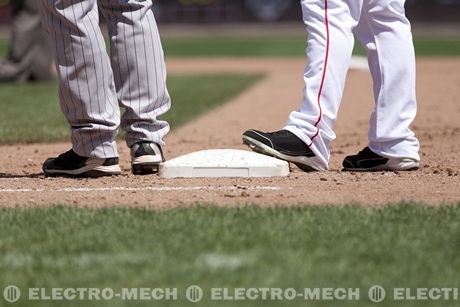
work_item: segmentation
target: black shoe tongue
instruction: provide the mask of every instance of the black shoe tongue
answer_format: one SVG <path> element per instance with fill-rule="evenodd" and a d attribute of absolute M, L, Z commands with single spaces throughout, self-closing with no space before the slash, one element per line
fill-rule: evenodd
<path fill-rule="evenodd" d="M 83 164 L 88 158 L 80 156 L 73 151 L 74 150 L 69 150 L 69 151 L 62 154 L 58 156 L 54 163 L 55 165 L 63 167 L 65 166 L 69 166 L 73 168 L 75 168 Z"/>
<path fill-rule="evenodd" d="M 70 150 L 64 153 L 59 155 L 58 158 L 60 160 L 67 160 L 71 159 L 75 156 L 78 156 L 72 151 L 74 150 Z"/>
<path fill-rule="evenodd" d="M 150 146 L 150 143 L 143 143 L 139 144 L 139 147 L 136 152 L 135 155 L 136 156 L 150 155 L 155 154 Z"/>
<path fill-rule="evenodd" d="M 272 133 L 267 133 L 272 135 L 274 136 L 278 136 L 282 137 L 284 136 L 288 136 L 292 133 L 286 130 L 279 130 L 281 131 L 277 131 Z"/>
<path fill-rule="evenodd" d="M 369 147 L 364 148 L 359 154 L 360 155 L 361 155 L 373 157 L 378 157 L 382 158 L 382 157 L 378 155 L 369 149 Z"/>

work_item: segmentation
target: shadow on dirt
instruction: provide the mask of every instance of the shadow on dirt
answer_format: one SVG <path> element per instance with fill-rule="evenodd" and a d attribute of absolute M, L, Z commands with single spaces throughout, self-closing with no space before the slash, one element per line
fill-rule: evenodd
<path fill-rule="evenodd" d="M 27 174 L 16 174 L 0 173 L 0 179 L 10 179 L 19 178 L 17 179 L 26 178 L 44 178 L 44 174 L 43 173 Z"/>

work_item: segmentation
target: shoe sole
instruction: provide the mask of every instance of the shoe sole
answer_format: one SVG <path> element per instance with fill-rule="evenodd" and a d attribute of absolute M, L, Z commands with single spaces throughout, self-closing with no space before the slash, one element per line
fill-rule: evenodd
<path fill-rule="evenodd" d="M 159 170 L 160 163 L 145 163 L 141 164 L 132 164 L 132 173 L 135 175 L 142 175 L 157 174 Z"/>
<path fill-rule="evenodd" d="M 135 175 L 140 175 L 157 174 L 159 170 L 159 168 L 161 164 L 164 160 L 163 159 L 160 155 L 144 155 L 146 156 L 142 156 L 134 158 L 133 158 L 131 166 L 132 168 L 132 173 Z"/>
<path fill-rule="evenodd" d="M 45 177 L 58 177 L 79 178 L 96 178 L 108 176 L 114 176 L 122 174 L 119 165 L 114 165 L 110 166 L 86 166 L 82 168 L 75 170 L 44 170 Z"/>
<path fill-rule="evenodd" d="M 343 168 L 342 171 L 361 172 L 365 172 L 386 171 L 414 171 L 419 169 L 419 163 L 412 160 L 403 160 L 391 161 L 391 160 L 387 162 L 387 163 L 370 168 Z"/>
<path fill-rule="evenodd" d="M 316 157 L 311 157 L 311 158 L 303 156 L 292 156 L 286 155 L 250 137 L 242 135 L 243 143 L 250 147 L 253 151 L 270 156 L 293 163 L 302 170 L 306 172 L 317 171 L 321 171 L 326 170 L 321 166 L 319 161 L 315 161 Z"/>

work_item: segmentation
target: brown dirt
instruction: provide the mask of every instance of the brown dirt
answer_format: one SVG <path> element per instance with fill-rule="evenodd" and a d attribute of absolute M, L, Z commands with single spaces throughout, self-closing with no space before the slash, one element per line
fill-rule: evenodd
<path fill-rule="evenodd" d="M 460 202 L 460 160 L 457 155 L 460 150 L 460 105 L 457 100 L 460 95 L 460 58 L 418 59 L 418 86 L 419 114 L 413 127 L 421 142 L 422 168 L 417 172 L 344 173 L 340 171 L 341 161 L 346 154 L 355 153 L 367 144 L 368 119 L 372 106 L 371 80 L 368 72 L 350 71 L 346 89 L 336 128 L 337 138 L 332 147 L 331 171 L 316 173 L 304 173 L 293 166 L 290 176 L 286 178 L 238 179 L 161 179 L 156 176 L 134 176 L 129 173 L 129 153 L 124 144 L 120 143 L 121 162 L 124 173 L 118 177 L 98 179 L 45 179 L 41 173 L 41 163 L 46 157 L 53 156 L 69 148 L 69 144 L 45 144 L 0 146 L 0 204 L 4 206 L 43 206 L 55 204 L 64 204 L 92 207 L 114 206 L 121 205 L 163 208 L 201 203 L 212 203 L 220 205 L 251 204 L 267 205 L 280 204 L 286 205 L 305 204 L 335 204 L 358 203 L 368 205 L 377 205 L 411 200 L 434 205 Z M 168 67 L 171 73 L 204 73 L 227 72 L 248 73 L 261 72 L 266 74 L 266 78 L 227 104 L 176 130 L 167 137 L 166 158 L 171 158 L 197 150 L 213 148 L 227 148 L 246 149 L 241 143 L 240 135 L 247 128 L 274 130 L 282 127 L 290 111 L 298 107 L 302 85 L 303 59 L 290 58 L 244 59 L 230 59 L 168 59 Z M 113 188 L 120 187 L 124 191 L 66 191 L 61 189 Z M 7 190 L 29 189 L 37 191 L 12 192 Z M 277 187 L 277 190 L 261 190 L 260 187 Z"/>

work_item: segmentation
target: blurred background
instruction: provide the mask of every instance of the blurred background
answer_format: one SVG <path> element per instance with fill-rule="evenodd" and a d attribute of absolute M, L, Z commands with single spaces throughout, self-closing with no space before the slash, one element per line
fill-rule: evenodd
<path fill-rule="evenodd" d="M 229 23 L 248 22 L 281 22 L 298 21 L 301 15 L 299 8 L 299 0 L 155 0 L 156 12 L 159 22 L 164 23 L 220 23 L 225 22 Z M 407 0 L 407 14 L 414 23 L 460 23 L 460 0 Z M 15 0 L 0 0 L 0 24 L 7 24 L 11 19 L 11 9 L 9 3 Z"/>
<path fill-rule="evenodd" d="M 177 37 L 236 36 L 240 37 L 249 36 L 275 36 L 280 37 L 295 36 L 304 38 L 305 32 L 302 22 L 300 4 L 300 0 L 154 0 L 156 18 L 161 27 L 161 35 L 166 38 Z M 432 37 L 445 36 L 456 37 L 460 36 L 460 0 L 406 0 L 406 12 L 412 23 L 414 34 L 418 36 L 428 36 Z M 11 25 L 13 21 L 13 3 L 20 0 L 0 0 L 0 39 L 7 39 L 11 37 Z"/>

